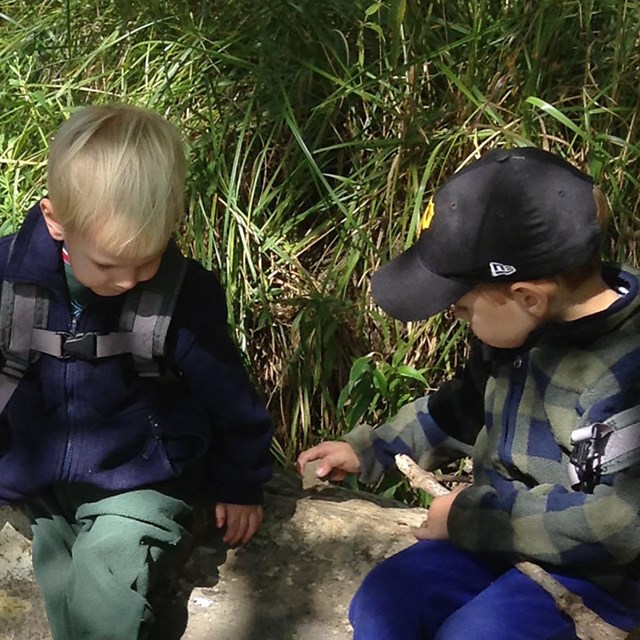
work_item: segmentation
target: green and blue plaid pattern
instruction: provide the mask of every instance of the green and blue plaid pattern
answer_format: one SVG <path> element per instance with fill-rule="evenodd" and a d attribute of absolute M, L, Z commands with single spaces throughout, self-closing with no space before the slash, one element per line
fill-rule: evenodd
<path fill-rule="evenodd" d="M 617 281 L 625 295 L 607 311 L 572 322 L 549 325 L 537 332 L 519 352 L 499 352 L 487 361 L 476 348 L 463 374 L 434 393 L 407 405 L 389 422 L 375 429 L 363 425 L 344 437 L 358 453 L 362 466 L 362 481 L 375 482 L 386 468 L 393 466 L 395 453 L 409 453 L 424 469 L 435 469 L 449 460 L 472 454 L 474 484 L 458 494 L 449 516 L 449 533 L 455 545 L 474 552 L 495 553 L 511 560 L 528 559 L 584 575 L 615 591 L 625 577 L 640 575 L 640 466 L 636 463 L 614 474 L 603 476 L 591 494 L 574 490 L 568 472 L 572 430 L 606 420 L 640 403 L 640 302 L 637 272 L 626 267 L 619 273 L 610 269 L 608 278 Z M 481 392 L 484 398 L 484 413 L 476 409 Z"/>

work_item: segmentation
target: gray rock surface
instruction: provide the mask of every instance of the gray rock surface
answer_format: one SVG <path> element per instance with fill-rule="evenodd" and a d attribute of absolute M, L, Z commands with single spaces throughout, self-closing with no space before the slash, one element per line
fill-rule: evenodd
<path fill-rule="evenodd" d="M 412 543 L 411 527 L 420 525 L 426 512 L 334 487 L 317 492 L 302 492 L 299 480 L 292 475 L 280 475 L 268 486 L 265 502 L 265 521 L 259 533 L 248 545 L 235 549 L 225 548 L 218 533 L 208 534 L 180 572 L 175 590 L 158 609 L 161 621 L 158 640 L 181 638 L 188 640 L 346 640 L 352 637 L 347 618 L 348 603 L 363 577 L 378 562 Z M 31 570 L 28 524 L 17 512 L 0 508 L 0 640 L 49 640 L 43 605 Z"/>

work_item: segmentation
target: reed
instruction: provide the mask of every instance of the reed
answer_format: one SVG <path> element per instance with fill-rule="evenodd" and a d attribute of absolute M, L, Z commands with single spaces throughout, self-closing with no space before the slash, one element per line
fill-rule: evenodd
<path fill-rule="evenodd" d="M 283 463 L 320 438 L 336 437 L 362 420 L 375 424 L 413 395 L 424 393 L 452 374 L 466 349 L 466 331 L 447 316 L 405 327 L 383 316 L 372 304 L 367 287 L 372 270 L 412 243 L 425 201 L 443 179 L 490 147 L 534 144 L 556 151 L 591 172 L 609 195 L 615 218 L 608 255 L 638 263 L 638 45 L 640 25 L 638 3 L 627 0 L 431 0 L 351 0 L 251 2 L 247 0 L 90 2 L 75 0 L 5 0 L 0 11 L 0 98 L 4 124 L 0 130 L 0 233 L 14 231 L 27 207 L 44 193 L 44 167 L 48 138 L 73 108 L 90 103 L 126 101 L 154 108 L 176 123 L 184 134 L 190 157 L 189 195 L 190 212 L 179 233 L 185 249 L 219 274 L 226 287 L 230 324 L 279 427 L 274 449 Z"/>

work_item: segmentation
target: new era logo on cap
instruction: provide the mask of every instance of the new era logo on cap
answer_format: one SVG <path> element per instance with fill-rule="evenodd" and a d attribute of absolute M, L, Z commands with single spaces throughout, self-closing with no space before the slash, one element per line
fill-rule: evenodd
<path fill-rule="evenodd" d="M 508 276 L 513 274 L 516 272 L 516 268 L 512 265 L 505 264 L 498 262 L 490 262 L 489 265 L 490 272 L 492 277 Z"/>

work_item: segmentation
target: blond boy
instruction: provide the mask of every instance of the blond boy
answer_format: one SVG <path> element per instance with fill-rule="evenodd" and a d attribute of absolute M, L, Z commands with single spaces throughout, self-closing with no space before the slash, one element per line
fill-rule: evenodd
<path fill-rule="evenodd" d="M 184 212 L 185 159 L 179 134 L 165 119 L 147 110 L 124 105 L 81 108 L 61 127 L 51 144 L 48 166 L 48 195 L 29 211 L 18 233 L 0 241 L 3 287 L 2 304 L 13 301 L 13 322 L 0 382 L 6 404 L 0 421 L 0 503 L 18 503 L 33 520 L 33 561 L 55 640 L 121 640 L 160 637 L 149 597 L 164 580 L 172 558 L 191 534 L 193 503 L 204 499 L 214 508 L 217 526 L 226 528 L 223 540 L 230 545 L 248 542 L 262 522 L 261 488 L 272 472 L 269 451 L 272 423 L 251 384 L 228 333 L 224 293 L 214 275 L 181 255 L 171 237 Z M 31 296 L 49 308 L 38 329 L 15 322 L 16 313 Z M 21 379 L 10 384 L 21 354 L 14 344 L 31 340 Z"/>

